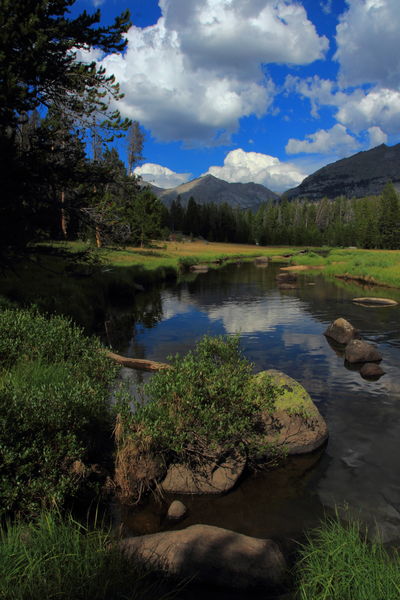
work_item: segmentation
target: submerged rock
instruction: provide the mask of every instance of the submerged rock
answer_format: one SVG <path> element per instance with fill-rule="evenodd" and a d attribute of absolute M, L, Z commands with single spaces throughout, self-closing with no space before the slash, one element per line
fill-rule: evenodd
<path fill-rule="evenodd" d="M 350 363 L 376 362 L 380 362 L 382 360 L 382 356 L 376 348 L 376 347 L 369 343 L 363 340 L 355 339 L 350 342 L 347 346 L 345 352 L 345 360 Z"/>
<path fill-rule="evenodd" d="M 358 297 L 351 300 L 355 303 L 367 306 L 394 306 L 398 304 L 398 302 L 392 299 L 372 297 Z"/>
<path fill-rule="evenodd" d="M 260 433 L 265 443 L 281 448 L 289 454 L 301 454 L 313 451 L 324 443 L 328 436 L 328 429 L 325 421 L 308 393 L 302 385 L 284 373 L 276 370 L 272 369 L 254 375 L 254 383 L 261 385 L 267 377 L 277 389 L 278 393 L 275 402 L 275 409 L 273 413 L 267 410 L 262 413 L 261 418 L 264 433 Z"/>
<path fill-rule="evenodd" d="M 181 579 L 189 578 L 199 583 L 224 586 L 246 590 L 255 587 L 269 587 L 281 584 L 285 576 L 287 567 L 284 557 L 276 543 L 271 540 L 254 538 L 228 530 L 208 525 L 194 525 L 183 530 L 163 532 L 144 536 L 127 538 L 120 543 L 120 547 L 127 556 L 148 566 L 165 572 L 167 575 Z"/>
<path fill-rule="evenodd" d="M 238 453 L 232 453 L 231 455 L 216 462 L 203 465 L 201 469 L 195 470 L 184 464 L 173 464 L 168 468 L 167 475 L 160 485 L 165 492 L 185 494 L 221 494 L 226 492 L 233 488 L 242 474 L 246 465 L 246 458 Z"/>
<path fill-rule="evenodd" d="M 330 324 L 324 333 L 324 335 L 332 339 L 336 342 L 340 344 L 348 344 L 351 340 L 359 338 L 359 332 L 350 322 L 343 318 L 338 318 Z"/>

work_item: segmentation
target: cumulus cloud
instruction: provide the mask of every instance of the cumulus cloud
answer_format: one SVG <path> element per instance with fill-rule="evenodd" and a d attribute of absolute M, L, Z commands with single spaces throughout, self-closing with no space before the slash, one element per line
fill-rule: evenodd
<path fill-rule="evenodd" d="M 397 134 L 400 128 L 400 90 L 393 89 L 376 86 L 366 90 L 359 88 L 349 91 L 345 91 L 339 88 L 337 83 L 314 76 L 303 80 L 298 77 L 288 76 L 285 82 L 285 91 L 297 93 L 302 97 L 309 99 L 311 106 L 311 114 L 317 119 L 319 115 L 319 111 L 322 106 L 330 106 L 338 108 L 334 118 L 340 123 L 356 134 L 367 131 L 371 128 L 379 128 L 382 132 L 381 136 L 382 140 L 388 133 Z"/>
<path fill-rule="evenodd" d="M 382 131 L 379 127 L 375 126 L 368 128 L 369 144 L 371 148 L 387 142 L 388 137 L 385 132 Z"/>
<path fill-rule="evenodd" d="M 336 115 L 337 120 L 351 128 L 353 131 L 358 132 L 373 126 L 379 127 L 389 133 L 398 133 L 400 126 L 400 92 L 392 89 L 376 87 L 366 93 L 362 90 L 357 90 L 340 101 L 339 105 L 340 107 Z"/>
<path fill-rule="evenodd" d="M 228 153 L 224 161 L 224 166 L 211 166 L 206 174 L 211 174 L 219 178 L 229 182 L 238 182 L 245 183 L 252 182 L 261 184 L 276 192 L 281 192 L 290 188 L 299 185 L 306 176 L 300 169 L 293 164 L 288 162 L 281 162 L 278 158 L 261 153 L 251 152 L 246 152 L 241 149 L 236 149 Z"/>
<path fill-rule="evenodd" d="M 312 153 L 318 153 L 327 154 L 331 153 L 343 155 L 356 149 L 359 145 L 358 141 L 352 136 L 348 134 L 345 127 L 341 124 L 337 124 L 328 130 L 321 129 L 314 133 L 307 135 L 305 140 L 301 140 L 290 138 L 285 148 L 287 154 Z"/>
<path fill-rule="evenodd" d="M 336 33 L 337 50 L 334 57 L 340 63 L 339 81 L 344 86 L 361 85 L 367 83 L 378 84 L 387 88 L 397 87 L 400 83 L 400 54 L 398 50 L 399 44 L 400 17 L 399 0 L 347 0 L 349 8 L 340 18 Z"/>
<path fill-rule="evenodd" d="M 104 58 L 102 63 L 110 73 L 114 73 L 126 97 L 117 106 L 124 115 L 138 120 L 160 140 L 183 140 L 189 145 L 197 142 L 226 143 L 237 129 L 240 117 L 254 114 L 260 118 L 270 107 L 275 94 L 275 85 L 263 73 L 261 65 L 271 63 L 307 64 L 323 56 L 328 46 L 327 38 L 318 35 L 302 6 L 291 0 L 251 0 L 160 0 L 162 15 L 157 24 L 143 29 L 132 27 L 127 34 L 128 46 L 124 55 L 111 55 Z"/>
<path fill-rule="evenodd" d="M 152 163 L 145 163 L 144 165 L 136 167 L 134 170 L 134 174 L 142 177 L 142 179 L 160 188 L 172 188 L 187 182 L 190 179 L 191 173 L 177 173 L 166 167 Z"/>

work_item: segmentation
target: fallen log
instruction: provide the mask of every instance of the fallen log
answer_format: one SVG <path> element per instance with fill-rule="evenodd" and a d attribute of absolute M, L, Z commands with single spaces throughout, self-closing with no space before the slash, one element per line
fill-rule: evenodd
<path fill-rule="evenodd" d="M 134 369 L 146 371 L 156 371 L 171 368 L 171 365 L 164 363 L 157 362 L 145 359 L 141 359 L 126 357 L 117 354 L 106 350 L 106 356 L 115 362 L 122 366 Z"/>

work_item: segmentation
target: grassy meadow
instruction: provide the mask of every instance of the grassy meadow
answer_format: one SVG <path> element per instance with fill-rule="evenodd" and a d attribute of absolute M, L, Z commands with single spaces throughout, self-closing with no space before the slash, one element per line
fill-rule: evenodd
<path fill-rule="evenodd" d="M 306 254 L 297 255 L 291 259 L 291 263 L 295 265 L 302 265 L 312 267 L 320 267 L 323 273 L 330 276 L 341 277 L 358 278 L 367 284 L 377 284 L 392 287 L 400 287 L 400 250 L 372 250 L 345 248 L 336 248 L 328 249 L 324 248 L 320 250 L 315 249 Z"/>

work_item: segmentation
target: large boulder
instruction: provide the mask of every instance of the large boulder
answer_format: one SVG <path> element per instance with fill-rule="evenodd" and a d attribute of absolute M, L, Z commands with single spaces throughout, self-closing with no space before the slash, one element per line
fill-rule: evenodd
<path fill-rule="evenodd" d="M 202 467 L 195 470 L 184 464 L 172 464 L 168 469 L 167 474 L 161 485 L 163 491 L 171 493 L 190 494 L 221 494 L 226 492 L 233 488 L 242 474 L 246 465 L 246 458 L 238 453 L 232 453 L 232 454 L 219 460 L 202 465 Z"/>
<path fill-rule="evenodd" d="M 345 359 L 348 363 L 355 364 L 353 363 L 374 362 L 378 362 L 382 360 L 382 356 L 376 348 L 376 347 L 369 343 L 363 340 L 354 339 L 347 346 L 345 352 Z"/>
<path fill-rule="evenodd" d="M 263 411 L 261 415 L 262 429 L 259 435 L 263 444 L 271 445 L 275 448 L 284 450 L 288 454 L 301 454 L 313 451 L 322 445 L 328 437 L 328 429 L 325 421 L 308 393 L 302 385 L 284 373 L 276 370 L 272 369 L 254 375 L 254 383 L 261 387 L 266 378 L 277 388 L 277 396 L 275 400 L 275 409 L 272 413 L 268 409 Z"/>
<path fill-rule="evenodd" d="M 225 586 L 246 590 L 253 587 L 269 587 L 279 585 L 284 579 L 287 566 L 282 553 L 276 543 L 271 540 L 254 538 L 228 530 L 208 525 L 194 525 L 183 530 L 163 532 L 144 536 L 127 538 L 120 543 L 121 548 L 128 557 L 132 557 L 135 564 L 139 561 L 150 567 L 180 579 L 191 579 L 198 583 Z"/>
<path fill-rule="evenodd" d="M 359 338 L 359 332 L 350 322 L 343 318 L 338 318 L 330 324 L 324 333 L 324 335 L 332 339 L 336 342 L 340 344 L 347 344 L 354 339 Z"/>

